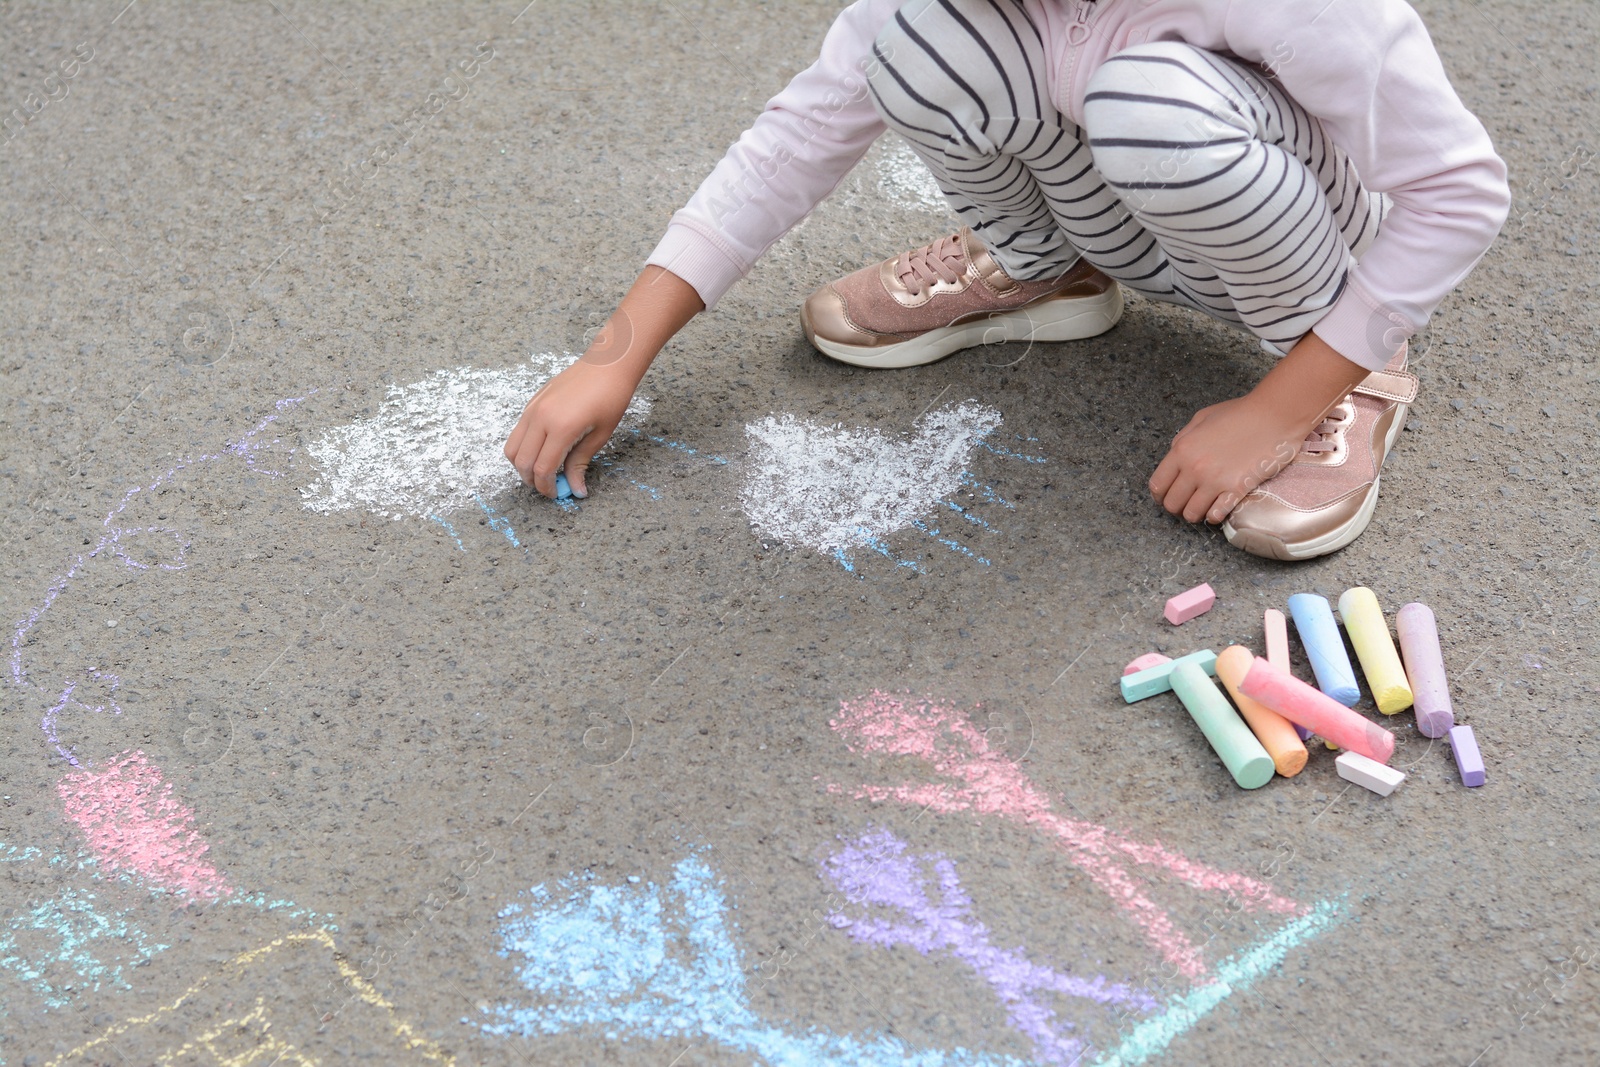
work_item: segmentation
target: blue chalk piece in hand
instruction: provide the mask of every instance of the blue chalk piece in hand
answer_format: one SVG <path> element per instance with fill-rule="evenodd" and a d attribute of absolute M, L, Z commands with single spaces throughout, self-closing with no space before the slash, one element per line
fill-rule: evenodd
<path fill-rule="evenodd" d="M 572 498 L 574 495 L 564 473 L 559 471 L 556 476 L 556 499 L 560 500 Z"/>

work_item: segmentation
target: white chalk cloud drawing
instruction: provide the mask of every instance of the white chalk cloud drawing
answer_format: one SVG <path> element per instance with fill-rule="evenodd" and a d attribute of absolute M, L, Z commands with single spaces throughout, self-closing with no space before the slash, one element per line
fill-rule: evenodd
<path fill-rule="evenodd" d="M 442 369 L 417 382 L 392 388 L 375 415 L 324 431 L 306 450 L 320 467 L 320 478 L 301 490 L 303 507 L 323 514 L 358 508 L 395 518 L 430 514 L 472 504 L 476 500 L 521 484 L 502 452 L 503 444 L 529 398 L 542 384 L 577 358 L 570 354 L 540 353 L 521 366 L 499 370 L 464 367 Z M 648 412 L 650 400 L 636 396 L 622 425 L 633 428 Z"/>
<path fill-rule="evenodd" d="M 931 213 L 948 216 L 952 214 L 948 202 L 933 175 L 904 140 L 896 138 L 883 138 L 879 143 L 884 147 L 874 162 L 878 178 L 877 191 L 885 199 L 893 203 Z"/>
<path fill-rule="evenodd" d="M 828 555 L 871 543 L 890 533 L 916 525 L 960 487 L 974 448 L 1002 423 L 1000 412 L 973 400 L 923 414 L 910 435 L 892 438 L 877 430 L 827 426 L 789 415 L 771 416 L 745 426 L 750 445 L 749 466 L 741 500 L 745 512 L 755 532 L 792 548 L 810 547 Z"/>

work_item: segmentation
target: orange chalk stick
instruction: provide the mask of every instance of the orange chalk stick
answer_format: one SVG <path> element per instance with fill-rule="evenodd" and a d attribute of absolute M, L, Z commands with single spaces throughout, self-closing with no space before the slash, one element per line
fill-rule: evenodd
<path fill-rule="evenodd" d="M 1216 672 L 1246 722 L 1271 758 L 1278 774 L 1288 778 L 1298 774 L 1306 765 L 1308 758 L 1307 749 L 1290 721 L 1239 691 L 1239 684 L 1256 660 L 1249 649 L 1236 645 L 1224 650 L 1217 658 Z"/>

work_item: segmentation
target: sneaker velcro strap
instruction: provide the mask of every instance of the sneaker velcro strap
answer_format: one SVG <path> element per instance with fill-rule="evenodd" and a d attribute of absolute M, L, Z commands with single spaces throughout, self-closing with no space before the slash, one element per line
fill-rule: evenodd
<path fill-rule="evenodd" d="M 1353 390 L 1355 393 L 1405 404 L 1413 404 L 1418 394 L 1420 383 L 1416 375 L 1408 371 L 1397 371 L 1385 370 L 1371 373 Z"/>

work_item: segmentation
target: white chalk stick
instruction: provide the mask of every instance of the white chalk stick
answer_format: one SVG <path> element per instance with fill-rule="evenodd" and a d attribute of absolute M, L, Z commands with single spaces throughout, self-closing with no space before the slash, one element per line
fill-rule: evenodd
<path fill-rule="evenodd" d="M 1345 752 L 1335 759 L 1337 771 L 1340 777 L 1363 787 L 1381 796 L 1388 796 L 1404 781 L 1406 774 L 1355 752 Z"/>

